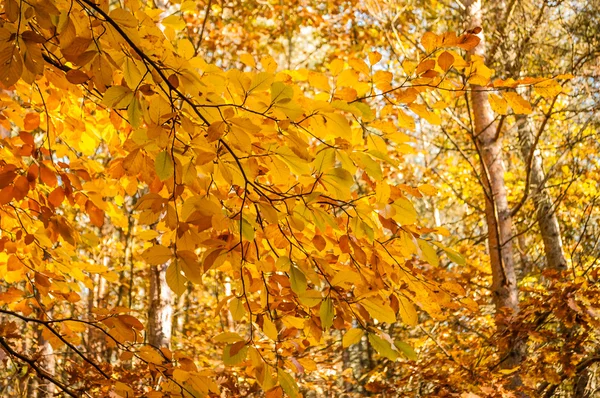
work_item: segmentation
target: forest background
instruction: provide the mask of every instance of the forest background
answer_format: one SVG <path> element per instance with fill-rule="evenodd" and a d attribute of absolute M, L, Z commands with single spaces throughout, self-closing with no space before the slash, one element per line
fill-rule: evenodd
<path fill-rule="evenodd" d="M 279 1 L 1 0 L 0 21 L 0 395 L 37 397 L 302 396 L 594 397 L 600 393 L 598 330 L 600 233 L 598 136 L 600 9 L 598 0 L 414 1 L 379 0 Z"/>

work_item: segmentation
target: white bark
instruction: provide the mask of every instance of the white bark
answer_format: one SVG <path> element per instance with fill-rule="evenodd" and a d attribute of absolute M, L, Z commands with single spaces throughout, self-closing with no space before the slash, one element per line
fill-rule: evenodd
<path fill-rule="evenodd" d="M 524 115 L 517 115 L 517 123 L 522 156 L 525 162 L 529 161 L 531 155 L 530 185 L 530 190 L 533 194 L 533 198 L 536 214 L 537 221 L 543 241 L 546 258 L 546 264 L 549 268 L 560 271 L 566 269 L 567 263 L 564 255 L 562 237 L 552 198 L 544 187 L 546 177 L 543 168 L 542 159 L 538 150 L 532 147 L 534 143 L 534 135 L 529 120 Z"/>
<path fill-rule="evenodd" d="M 162 265 L 150 267 L 150 292 L 148 314 L 148 343 L 155 347 L 170 347 L 173 324 L 173 299 L 172 292 L 166 281 L 166 270 L 168 263 Z"/>

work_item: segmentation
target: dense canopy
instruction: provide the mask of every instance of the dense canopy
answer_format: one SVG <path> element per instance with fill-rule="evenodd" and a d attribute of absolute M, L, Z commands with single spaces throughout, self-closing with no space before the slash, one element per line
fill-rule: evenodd
<path fill-rule="evenodd" d="M 185 397 L 455 396 L 460 397 L 552 396 L 591 397 L 598 393 L 598 284 L 600 230 L 598 226 L 598 122 L 600 38 L 598 2 L 514 0 L 508 2 L 391 0 L 271 1 L 1 0 L 0 19 L 0 375 L 0 396 Z"/>

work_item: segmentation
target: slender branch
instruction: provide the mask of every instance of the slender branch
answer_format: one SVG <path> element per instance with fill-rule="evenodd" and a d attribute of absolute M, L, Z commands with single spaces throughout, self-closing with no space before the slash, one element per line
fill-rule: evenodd
<path fill-rule="evenodd" d="M 0 337 L 0 344 L 4 349 L 7 353 L 25 363 L 29 366 L 36 371 L 36 372 L 40 377 L 49 381 L 58 387 L 66 394 L 72 397 L 79 397 L 79 395 L 72 391 L 66 386 L 61 382 L 56 379 L 36 364 L 36 361 L 26 356 L 19 353 L 12 349 L 3 337 Z"/>

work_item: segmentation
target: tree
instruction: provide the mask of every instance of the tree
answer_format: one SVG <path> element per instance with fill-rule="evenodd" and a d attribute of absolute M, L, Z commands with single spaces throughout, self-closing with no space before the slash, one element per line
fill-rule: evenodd
<path fill-rule="evenodd" d="M 454 264 L 465 264 L 460 254 L 434 239 L 448 230 L 422 226 L 414 203 L 437 192 L 430 184 L 403 184 L 398 179 L 398 170 L 409 170 L 406 158 L 414 152 L 407 132 L 416 128 L 414 116 L 435 126 L 441 122 L 440 112 L 470 91 L 464 82 L 500 92 L 515 110 L 527 103 L 511 89 L 515 87 L 545 87 L 552 78 L 493 82 L 481 58 L 462 58 L 480 43 L 475 33 L 424 33 L 415 59 L 404 58 L 399 70 L 385 70 L 394 63 L 379 52 L 357 53 L 323 63 L 324 70 L 293 69 L 292 39 L 300 18 L 279 32 L 287 37 L 285 71 L 264 50 L 257 36 L 236 62 L 213 43 L 207 44 L 206 58 L 200 57 L 211 12 L 225 9 L 207 2 L 202 20 L 192 15 L 198 4 L 189 1 L 169 6 L 171 13 L 131 0 L 118 5 L 89 0 L 24 3 L 5 1 L 0 51 L 4 128 L 0 185 L 3 290 L 0 295 L 3 347 L 12 370 L 20 363 L 67 395 L 91 394 L 204 396 L 226 390 L 239 395 L 262 388 L 269 397 L 299 394 L 298 378 L 316 365 L 311 356 L 327 341 L 337 338 L 345 348 L 362 341 L 388 361 L 416 356 L 413 349 L 393 333 L 393 324 L 418 325 L 420 311 L 441 322 L 452 311 L 477 311 L 461 284 L 436 277 L 441 252 Z M 236 328 L 219 333 L 209 344 L 222 347 L 222 363 L 231 369 L 222 378 L 214 362 L 195 362 L 193 346 L 208 350 L 195 336 L 210 311 L 218 313 L 227 307 Z M 177 296 L 203 283 L 216 285 L 216 297 L 185 305 L 193 322 L 173 344 L 170 340 L 171 304 L 165 285 Z M 55 352 L 66 353 L 51 372 L 41 366 L 34 348 L 24 350 L 17 345 L 24 323 L 39 325 Z M 490 244 L 490 253 L 508 243 L 510 220 L 491 222 L 500 229 L 497 245 Z M 517 310 L 513 284 L 496 304 Z M 326 10 L 349 21 L 352 7 Z M 232 10 L 238 23 L 246 23 L 245 8 Z M 227 70 L 206 61 L 216 54 L 226 55 L 219 61 Z M 501 163 L 484 155 L 484 164 L 490 170 Z M 218 295 L 225 280 L 232 288 L 224 298 Z M 496 265 L 506 268 L 510 255 L 505 253 Z M 488 195 L 500 195 L 490 177 Z M 495 149 L 495 142 L 481 142 L 482 150 Z M 499 204 L 488 199 L 488 215 Z M 474 105 L 482 90 L 471 90 Z M 82 350 L 83 346 L 99 348 L 97 353 Z M 276 7 L 262 5 L 278 16 Z M 80 302 L 87 297 L 90 311 Z"/>

